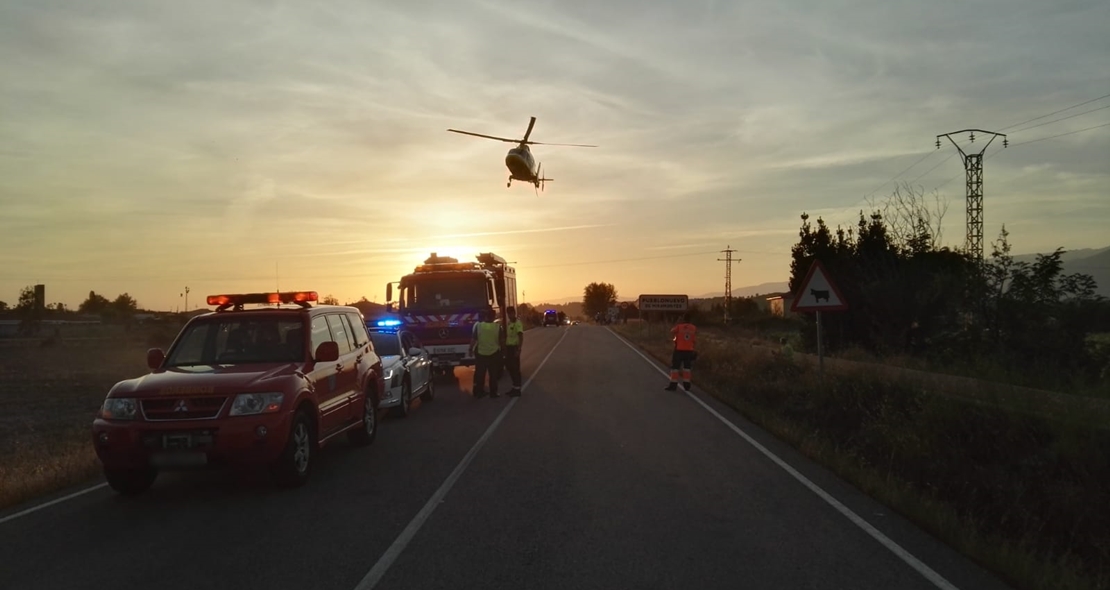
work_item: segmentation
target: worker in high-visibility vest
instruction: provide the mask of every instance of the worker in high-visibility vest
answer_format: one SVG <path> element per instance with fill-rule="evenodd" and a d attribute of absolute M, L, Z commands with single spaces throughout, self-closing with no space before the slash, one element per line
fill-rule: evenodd
<path fill-rule="evenodd" d="M 677 390 L 677 383 L 680 376 L 683 382 L 684 389 L 688 391 L 691 389 L 692 363 L 696 358 L 696 327 L 688 321 L 688 314 L 683 314 L 676 325 L 671 329 L 672 339 L 674 344 L 669 383 L 664 389 L 672 391 Z"/>
<path fill-rule="evenodd" d="M 514 306 L 506 307 L 507 321 L 504 352 L 504 362 L 512 382 L 512 387 L 508 394 L 511 397 L 519 397 L 521 393 L 521 352 L 524 339 L 524 329 L 522 321 L 518 317 Z"/>
<path fill-rule="evenodd" d="M 489 394 L 491 398 L 499 397 L 497 390 L 502 364 L 502 352 L 505 341 L 505 333 L 502 325 L 494 321 L 495 315 L 492 309 L 486 309 L 483 314 L 482 320 L 474 324 L 470 349 L 470 353 L 475 360 L 475 366 L 473 392 L 475 398 L 480 398 L 486 395 L 485 387 L 487 373 L 489 376 Z"/>

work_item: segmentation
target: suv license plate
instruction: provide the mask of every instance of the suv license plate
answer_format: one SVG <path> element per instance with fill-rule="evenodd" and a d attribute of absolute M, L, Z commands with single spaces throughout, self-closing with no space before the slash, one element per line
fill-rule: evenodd
<path fill-rule="evenodd" d="M 150 462 L 153 467 L 182 467 L 203 466 L 207 464 L 207 454 L 202 452 L 190 452 L 186 453 L 156 453 L 151 456 Z"/>
<path fill-rule="evenodd" d="M 168 450 L 183 449 L 188 449 L 193 447 L 193 437 L 189 434 L 168 434 L 163 436 L 163 448 Z"/>

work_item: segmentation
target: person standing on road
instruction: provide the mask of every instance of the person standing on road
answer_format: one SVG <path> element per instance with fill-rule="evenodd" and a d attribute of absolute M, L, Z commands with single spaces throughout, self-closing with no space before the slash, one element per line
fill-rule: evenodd
<path fill-rule="evenodd" d="M 489 394 L 491 398 L 499 397 L 497 390 L 502 363 L 502 352 L 505 340 L 505 333 L 502 326 L 494 321 L 495 317 L 493 309 L 488 309 L 483 312 L 483 318 L 474 325 L 470 347 L 470 353 L 475 359 L 475 366 L 473 390 L 475 399 L 486 396 L 485 386 L 487 372 L 489 376 Z"/>
<path fill-rule="evenodd" d="M 519 397 L 521 393 L 521 354 L 524 337 L 524 329 L 523 324 L 517 316 L 515 307 L 511 306 L 506 308 L 508 323 L 506 327 L 504 363 L 512 381 L 512 389 L 507 394 L 511 397 Z"/>
<path fill-rule="evenodd" d="M 677 390 L 677 382 L 681 373 L 684 390 L 691 391 L 692 363 L 696 358 L 696 327 L 688 321 L 688 314 L 682 314 L 677 324 L 671 329 L 672 339 L 674 343 L 669 383 L 664 389 L 672 391 Z"/>

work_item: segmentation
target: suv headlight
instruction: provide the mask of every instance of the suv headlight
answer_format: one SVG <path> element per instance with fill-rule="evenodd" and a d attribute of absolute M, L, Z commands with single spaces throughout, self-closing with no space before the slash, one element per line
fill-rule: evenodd
<path fill-rule="evenodd" d="M 136 418 L 138 411 L 138 404 L 136 398 L 106 398 L 99 412 L 99 417 L 104 419 L 127 420 L 132 420 Z"/>
<path fill-rule="evenodd" d="M 392 367 L 384 368 L 383 375 L 383 380 L 390 381 L 395 371 Z"/>
<path fill-rule="evenodd" d="M 278 412 L 281 408 L 284 396 L 282 393 L 247 393 L 237 395 L 234 400 L 229 414 L 230 416 L 249 415 L 253 415 Z"/>

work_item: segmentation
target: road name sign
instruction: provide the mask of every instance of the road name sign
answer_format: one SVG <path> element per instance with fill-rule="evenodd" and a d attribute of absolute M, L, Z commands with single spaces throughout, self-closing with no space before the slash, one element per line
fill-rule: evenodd
<path fill-rule="evenodd" d="M 688 295 L 639 295 L 637 307 L 641 311 L 659 311 L 684 312 L 688 310 Z"/>
<path fill-rule="evenodd" d="M 847 303 L 823 266 L 819 261 L 815 260 L 801 284 L 799 291 L 795 293 L 791 307 L 791 312 L 843 311 L 848 308 Z"/>

